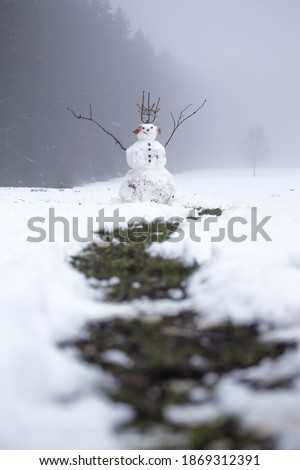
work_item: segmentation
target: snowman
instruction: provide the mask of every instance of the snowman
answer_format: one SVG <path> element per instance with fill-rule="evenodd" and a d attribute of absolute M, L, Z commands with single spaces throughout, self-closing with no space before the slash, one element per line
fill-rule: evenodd
<path fill-rule="evenodd" d="M 166 163 L 166 155 L 165 148 L 156 140 L 157 134 L 161 133 L 160 128 L 150 123 L 144 123 L 132 132 L 137 136 L 138 141 L 136 142 L 126 150 L 126 160 L 129 167 L 131 168 L 125 176 L 120 188 L 119 195 L 124 202 L 134 202 L 138 201 L 145 202 L 152 202 L 166 204 L 171 202 L 175 192 L 175 187 L 173 177 L 165 167 Z"/>

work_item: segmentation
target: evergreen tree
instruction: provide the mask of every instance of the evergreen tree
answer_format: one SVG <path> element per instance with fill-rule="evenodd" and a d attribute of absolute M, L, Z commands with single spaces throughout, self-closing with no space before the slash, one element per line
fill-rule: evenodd
<path fill-rule="evenodd" d="M 151 90 L 153 95 L 166 97 L 166 103 L 173 101 L 177 104 L 183 85 L 180 81 L 181 73 L 169 56 L 166 62 L 154 53 L 152 44 L 140 31 L 132 36 L 127 18 L 121 8 L 113 14 L 109 0 L 2 0 L 0 4 L 0 65 L 1 69 L 0 84 L 1 95 L 0 102 L 0 185 L 21 185 L 70 186 L 93 180 L 108 178 L 124 172 L 126 167 L 124 155 L 109 137 L 88 123 L 74 120 L 65 107 L 70 106 L 83 114 L 89 112 L 89 101 L 93 104 L 94 117 L 118 136 L 126 147 L 132 142 L 130 132 L 139 121 L 136 105 L 143 89 Z M 173 84 L 171 92 L 168 86 L 169 82 Z"/>

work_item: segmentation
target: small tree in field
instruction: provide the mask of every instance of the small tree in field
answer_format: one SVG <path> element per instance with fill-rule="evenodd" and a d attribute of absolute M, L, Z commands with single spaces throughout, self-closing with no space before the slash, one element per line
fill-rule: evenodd
<path fill-rule="evenodd" d="M 264 161 L 267 156 L 270 152 L 270 150 L 265 132 L 261 125 L 256 125 L 250 127 L 245 138 L 240 145 L 240 151 L 241 153 L 251 165 L 253 172 L 253 176 L 256 177 L 256 171 L 257 165 Z"/>

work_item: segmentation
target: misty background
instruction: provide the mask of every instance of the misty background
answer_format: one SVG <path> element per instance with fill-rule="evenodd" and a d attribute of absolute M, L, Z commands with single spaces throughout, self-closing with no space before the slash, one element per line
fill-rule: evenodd
<path fill-rule="evenodd" d="M 231 167 L 244 165 L 238 149 L 250 126 L 260 124 L 264 129 L 271 151 L 266 164 L 276 166 L 299 166 L 300 148 L 300 54 L 300 3 L 296 0 L 189 0 L 178 2 L 171 0 L 144 2 L 132 0 L 0 0 L 0 186 L 70 186 L 122 175 L 127 171 L 124 152 L 92 123 L 76 120 L 66 107 L 84 115 L 89 114 L 89 101 L 93 106 L 93 117 L 119 138 L 126 148 L 136 140 L 131 132 L 140 122 L 136 104 L 140 102 L 142 90 L 151 91 L 153 101 L 160 96 L 162 109 L 155 123 L 162 128 L 161 142 L 166 143 L 172 128 L 170 109 L 176 115 L 190 102 L 196 108 L 207 98 L 206 106 L 178 130 L 167 149 L 168 169 L 173 172 L 202 167 Z"/>

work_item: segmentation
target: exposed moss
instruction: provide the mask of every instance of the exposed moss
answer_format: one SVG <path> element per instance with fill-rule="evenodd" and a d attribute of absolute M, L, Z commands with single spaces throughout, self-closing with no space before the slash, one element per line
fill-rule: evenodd
<path fill-rule="evenodd" d="M 102 233 L 102 237 L 110 238 L 111 242 L 107 244 L 92 244 L 78 256 L 73 257 L 72 262 L 75 267 L 85 274 L 88 278 L 92 277 L 102 281 L 118 277 L 117 281 L 106 289 L 106 296 L 108 300 L 117 301 L 128 301 L 145 296 L 154 299 L 170 298 L 171 289 L 180 289 L 180 297 L 185 297 L 185 282 L 197 265 L 187 266 L 179 260 L 173 260 L 150 256 L 146 251 L 146 247 L 153 241 L 165 241 L 176 229 L 178 225 L 163 223 L 159 221 L 148 226 L 142 225 L 135 226 L 129 229 L 118 230 L 111 233 Z"/>
<path fill-rule="evenodd" d="M 223 210 L 219 208 L 210 208 L 212 209 L 206 208 L 197 208 L 198 214 L 199 217 L 204 215 L 221 216 L 223 212 Z"/>
<path fill-rule="evenodd" d="M 192 208 L 188 217 L 186 218 L 189 220 L 197 220 L 201 219 L 202 216 L 207 215 L 215 216 L 219 217 L 222 215 L 223 211 L 222 209 L 218 208 L 210 208 L 194 207 L 196 208 Z"/>
<path fill-rule="evenodd" d="M 168 405 L 186 405 L 195 403 L 193 392 L 199 387 L 205 391 L 204 401 L 213 401 L 214 388 L 223 375 L 235 369 L 243 369 L 257 364 L 265 358 L 276 358 L 293 344 L 279 342 L 263 342 L 260 338 L 257 325 L 237 326 L 229 322 L 210 328 L 202 328 L 198 316 L 189 310 L 174 316 L 158 318 L 143 317 L 128 321 L 119 318 L 109 321 L 88 324 L 85 338 L 74 343 L 81 353 L 84 360 L 97 365 L 114 376 L 118 386 L 106 390 L 112 400 L 130 405 L 135 412 L 134 418 L 125 424 L 123 430 L 129 427 L 143 435 L 156 428 L 165 433 L 167 445 L 163 444 L 164 448 L 209 449 L 219 448 L 236 449 L 273 448 L 273 442 L 265 437 L 245 431 L 238 421 L 227 416 L 215 421 L 193 425 L 171 423 L 166 412 Z M 93 277 L 103 282 L 116 277 L 116 282 L 110 283 L 106 290 L 107 299 L 117 301 L 131 300 L 145 296 L 155 300 L 170 297 L 170 289 L 179 289 L 184 298 L 186 281 L 197 266 L 185 266 L 182 261 L 150 257 L 146 249 L 153 241 L 163 242 L 177 229 L 177 224 L 167 224 L 158 220 L 150 224 L 138 223 L 128 229 L 116 230 L 112 233 L 104 232 L 99 234 L 102 240 L 110 243 L 92 244 L 80 255 L 73 258 L 72 263 L 88 277 Z M 111 350 L 122 352 L 129 361 L 113 361 L 106 353 Z M 198 217 L 205 215 L 221 215 L 221 209 L 208 209 L 198 208 Z M 175 440 L 170 438 L 168 442 L 168 436 L 176 436 Z"/>
<path fill-rule="evenodd" d="M 191 428 L 189 432 L 190 444 L 191 449 L 240 449 L 274 449 L 274 441 L 271 439 L 266 437 L 243 429 L 237 419 L 230 417 L 226 417 L 215 421 L 202 423 L 197 426 Z"/>
<path fill-rule="evenodd" d="M 179 225 L 175 217 L 173 221 L 166 222 L 161 218 L 157 218 L 151 222 L 147 222 L 143 219 L 134 223 L 129 224 L 128 228 L 119 228 L 112 231 L 103 231 L 97 232 L 102 241 L 110 242 L 117 241 L 121 243 L 134 244 L 134 245 L 141 244 L 146 246 L 153 242 L 162 242 L 167 240 L 171 234 L 175 232 Z"/>
<path fill-rule="evenodd" d="M 191 312 L 185 312 L 176 316 L 160 318 L 154 321 L 147 318 L 139 318 L 129 321 L 118 319 L 106 322 L 92 323 L 87 328 L 88 338 L 75 342 L 85 360 L 99 365 L 105 370 L 113 374 L 119 385 L 117 389 L 108 392 L 113 400 L 131 405 L 135 412 L 135 418 L 126 424 L 142 432 L 156 425 L 164 426 L 168 432 L 183 431 L 188 440 L 187 448 L 208 448 L 220 439 L 227 439 L 229 448 L 250 448 L 256 442 L 254 437 L 240 429 L 240 427 L 225 419 L 214 423 L 207 423 L 192 427 L 172 424 L 168 422 L 164 415 L 165 407 L 174 404 L 186 404 L 194 402 L 190 397 L 191 391 L 200 386 L 207 390 L 208 400 L 212 400 L 212 392 L 215 385 L 207 381 L 207 373 L 214 373 L 216 383 L 223 374 L 230 371 L 255 365 L 265 358 L 275 358 L 292 345 L 286 343 L 272 342 L 264 342 L 260 339 L 257 326 L 235 326 L 230 323 L 203 329 L 199 323 L 199 317 Z M 119 350 L 127 355 L 132 365 L 131 367 L 108 361 L 104 353 L 108 350 Z"/>

